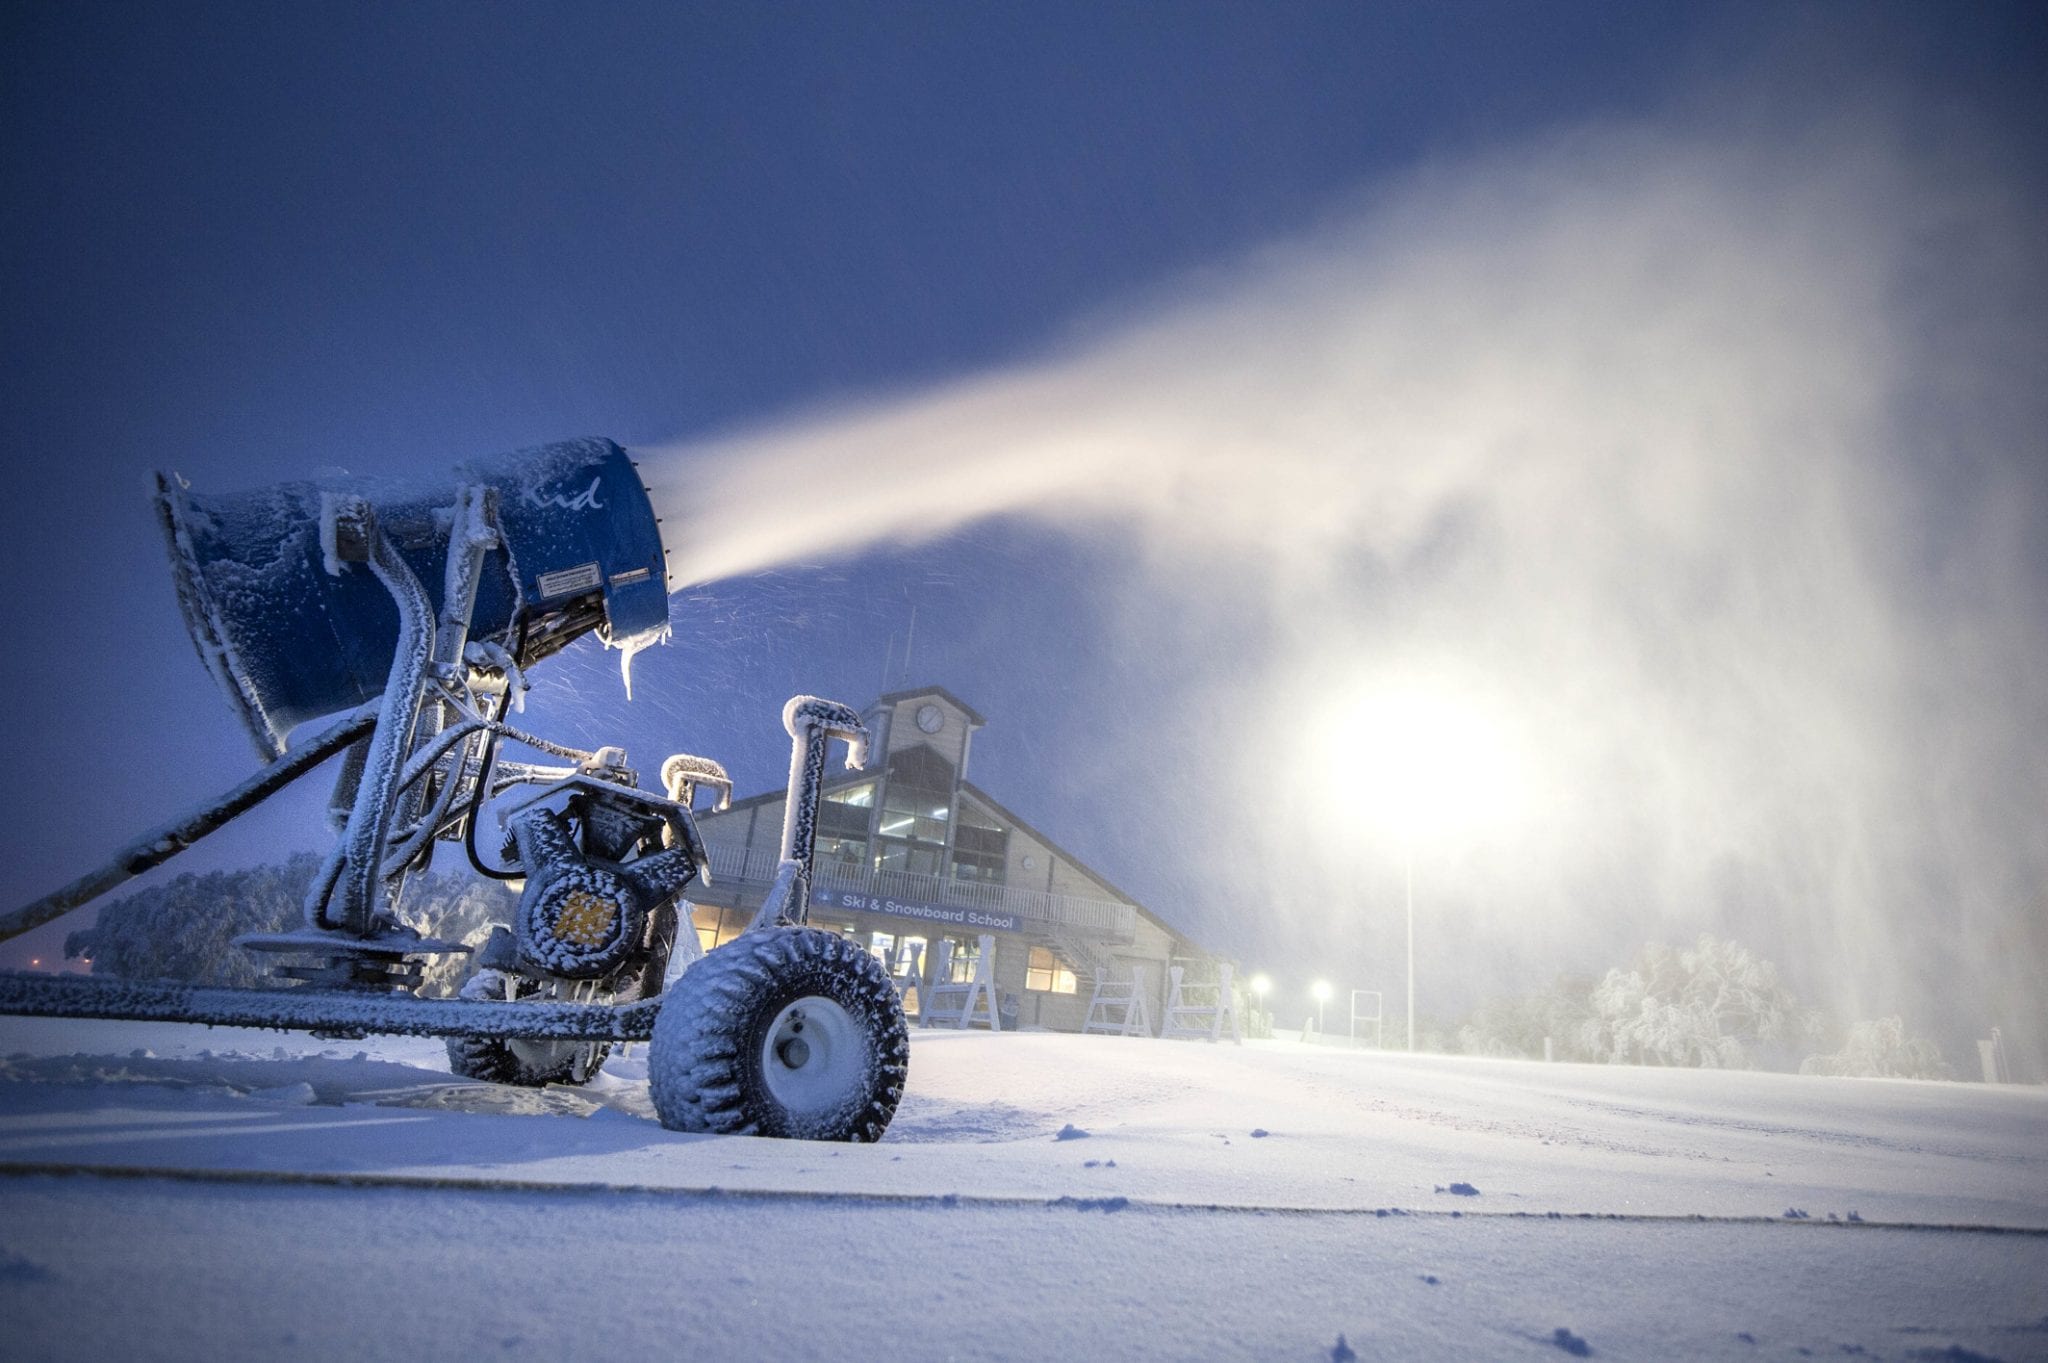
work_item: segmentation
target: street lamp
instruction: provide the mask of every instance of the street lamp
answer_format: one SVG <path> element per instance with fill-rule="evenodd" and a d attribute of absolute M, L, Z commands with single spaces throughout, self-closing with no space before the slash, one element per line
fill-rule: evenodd
<path fill-rule="evenodd" d="M 1322 739 L 1325 780 L 1349 811 L 1399 836 L 1404 875 L 1407 1047 L 1415 1050 L 1414 853 L 1418 838 L 1495 821 L 1519 803 L 1520 773 L 1511 745 L 1485 705 L 1458 697 L 1445 686 L 1395 688 L 1382 686 L 1361 689 L 1336 701 Z M 1347 734 L 1353 742 L 1330 744 L 1326 736 L 1333 731 Z"/>
<path fill-rule="evenodd" d="M 1254 974 L 1249 981 L 1249 987 L 1255 999 L 1255 1008 L 1258 1015 L 1258 1029 L 1255 1035 L 1270 1036 L 1270 1025 L 1265 1021 L 1266 1015 L 1264 1000 L 1272 986 L 1272 981 L 1266 973 L 1260 972 Z"/>
<path fill-rule="evenodd" d="M 1317 1023 L 1317 1031 L 1319 1036 L 1324 1032 L 1324 1008 L 1332 993 L 1332 987 L 1325 981 L 1318 980 L 1313 984 L 1311 992 L 1318 1006 Z"/>

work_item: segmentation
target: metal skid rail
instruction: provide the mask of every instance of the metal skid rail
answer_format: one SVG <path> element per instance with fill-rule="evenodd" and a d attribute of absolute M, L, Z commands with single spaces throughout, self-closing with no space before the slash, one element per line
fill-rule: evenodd
<path fill-rule="evenodd" d="M 134 981 L 94 976 L 0 972 L 0 1014 L 137 1021 L 168 1021 L 320 1033 L 357 1039 L 374 1034 L 429 1036 L 492 1036 L 510 1039 L 570 1041 L 633 1041 L 650 1039 L 661 998 L 616 1004 L 414 998 L 409 995 L 301 988 L 251 989 L 195 986 L 166 981 Z"/>

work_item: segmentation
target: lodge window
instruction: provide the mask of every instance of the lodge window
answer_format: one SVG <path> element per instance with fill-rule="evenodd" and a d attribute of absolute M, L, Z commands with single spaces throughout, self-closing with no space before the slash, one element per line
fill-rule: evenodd
<path fill-rule="evenodd" d="M 869 834 L 869 821 L 874 799 L 875 787 L 872 781 L 860 785 L 826 793 L 820 804 L 818 814 L 818 832 L 821 839 L 832 838 L 864 842 Z"/>
<path fill-rule="evenodd" d="M 927 745 L 917 744 L 891 755 L 876 826 L 876 863 L 879 869 L 935 876 L 943 870 L 955 775 L 952 765 Z"/>
<path fill-rule="evenodd" d="M 1001 885 L 1004 880 L 1004 865 L 1002 860 L 970 855 L 958 855 L 953 862 L 953 873 L 956 880 Z"/>
<path fill-rule="evenodd" d="M 944 806 L 931 806 L 929 813 L 885 807 L 880 819 L 877 832 L 884 838 L 913 840 L 938 845 L 944 843 L 946 827 L 946 811 Z"/>
<path fill-rule="evenodd" d="M 880 845 L 878 856 L 878 870 L 895 871 L 935 877 L 939 871 L 940 849 L 920 846 L 885 839 Z"/>
<path fill-rule="evenodd" d="M 1033 946 L 1030 950 L 1027 963 L 1026 991 L 1071 994 L 1077 993 L 1077 978 L 1075 972 L 1047 947 Z"/>
<path fill-rule="evenodd" d="M 1007 856 L 1008 830 L 967 801 L 962 801 L 954 832 L 953 873 L 958 879 L 1000 884 L 1004 881 Z"/>
<path fill-rule="evenodd" d="M 831 870 L 856 871 L 864 869 L 867 856 L 867 844 L 864 838 L 820 837 L 816 849 L 816 864 Z"/>
<path fill-rule="evenodd" d="M 751 921 L 753 911 L 698 904 L 693 909 L 692 924 L 706 953 L 744 933 Z"/>

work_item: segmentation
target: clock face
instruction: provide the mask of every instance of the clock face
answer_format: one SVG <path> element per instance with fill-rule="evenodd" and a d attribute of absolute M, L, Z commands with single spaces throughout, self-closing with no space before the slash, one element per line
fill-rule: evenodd
<path fill-rule="evenodd" d="M 916 724 L 921 731 L 928 734 L 935 734 L 940 731 L 944 724 L 944 713 L 935 705 L 927 704 L 920 707 L 915 716 Z"/>

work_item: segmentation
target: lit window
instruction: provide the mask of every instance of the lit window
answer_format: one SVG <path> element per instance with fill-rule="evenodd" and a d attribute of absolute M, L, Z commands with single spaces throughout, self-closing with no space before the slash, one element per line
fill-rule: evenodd
<path fill-rule="evenodd" d="M 699 904 L 693 907 L 692 923 L 697 933 L 703 950 L 708 952 L 742 934 L 751 921 L 751 914 L 746 911 Z"/>
<path fill-rule="evenodd" d="M 1077 992 L 1077 980 L 1074 971 L 1049 949 L 1034 945 L 1030 950 L 1027 966 L 1026 983 L 1027 991 L 1072 994 Z"/>
<path fill-rule="evenodd" d="M 869 818 L 873 789 L 871 785 L 840 795 L 827 795 L 818 807 L 818 829 L 820 836 L 835 836 L 866 839 L 869 831 Z M 843 798 L 845 794 L 860 795 L 858 799 Z"/>
<path fill-rule="evenodd" d="M 856 870 L 862 868 L 867 860 L 867 845 L 864 839 L 855 839 L 820 836 L 816 844 L 815 859 L 818 865 L 828 869 Z"/>

